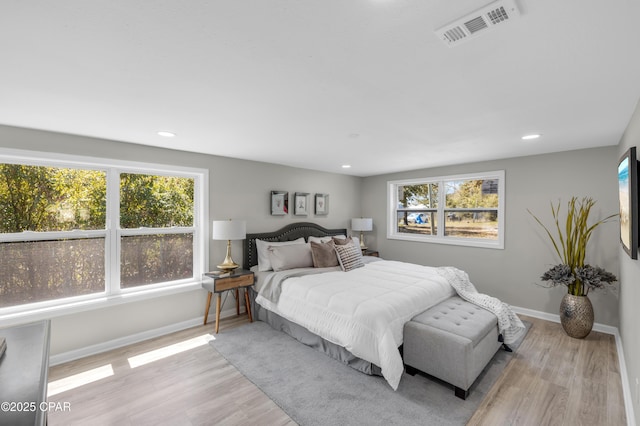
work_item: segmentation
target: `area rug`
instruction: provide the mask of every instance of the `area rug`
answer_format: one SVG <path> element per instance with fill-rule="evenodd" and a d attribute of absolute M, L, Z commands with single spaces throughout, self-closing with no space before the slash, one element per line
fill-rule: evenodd
<path fill-rule="evenodd" d="M 312 348 L 306 346 L 282 332 L 272 329 L 268 324 L 259 321 L 227 330 L 217 335 L 210 343 L 217 351 L 279 406 L 299 425 L 464 425 L 471 417 L 484 397 L 514 354 L 499 350 L 471 388 L 468 398 L 464 400 L 455 397 L 453 387 L 434 378 L 417 374 L 413 376 L 404 373 L 397 391 L 393 390 L 382 377 L 366 375 Z M 524 336 L 511 347 L 515 353 Z M 532 324 L 524 322 L 528 330 Z"/>

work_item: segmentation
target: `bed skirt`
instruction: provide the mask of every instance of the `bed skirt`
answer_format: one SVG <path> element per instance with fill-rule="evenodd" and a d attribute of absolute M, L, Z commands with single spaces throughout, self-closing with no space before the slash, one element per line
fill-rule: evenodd
<path fill-rule="evenodd" d="M 259 320 L 265 322 L 275 329 L 284 332 L 302 343 L 328 355 L 333 358 L 357 370 L 369 375 L 375 375 L 382 376 L 380 368 L 376 365 L 355 356 L 342 346 L 337 345 L 322 338 L 303 327 L 284 318 L 273 312 L 266 309 L 255 302 L 257 294 L 253 288 L 249 288 L 250 302 L 252 312 L 254 320 Z"/>

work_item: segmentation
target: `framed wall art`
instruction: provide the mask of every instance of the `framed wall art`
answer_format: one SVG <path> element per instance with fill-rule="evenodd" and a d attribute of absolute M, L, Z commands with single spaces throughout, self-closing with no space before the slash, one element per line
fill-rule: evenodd
<path fill-rule="evenodd" d="M 288 191 L 271 191 L 271 215 L 288 215 Z"/>
<path fill-rule="evenodd" d="M 626 253 L 633 259 L 637 259 L 638 243 L 638 164 L 636 154 L 636 148 L 632 147 L 621 157 L 618 166 L 618 184 L 620 211 L 620 238 L 621 244 Z"/>
<path fill-rule="evenodd" d="M 308 193 L 304 193 L 296 192 L 294 196 L 294 215 L 303 216 L 307 216 L 308 212 Z"/>
<path fill-rule="evenodd" d="M 329 210 L 328 209 L 328 194 L 315 193 L 315 197 L 314 201 L 315 207 L 315 215 L 327 215 Z"/>

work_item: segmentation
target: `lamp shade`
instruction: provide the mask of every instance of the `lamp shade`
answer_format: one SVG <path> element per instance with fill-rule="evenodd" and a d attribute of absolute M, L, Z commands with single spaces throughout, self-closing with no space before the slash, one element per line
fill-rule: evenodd
<path fill-rule="evenodd" d="M 213 220 L 213 227 L 212 236 L 213 240 L 241 240 L 246 238 L 246 221 L 221 220 L 223 221 Z"/>
<path fill-rule="evenodd" d="M 354 231 L 371 231 L 372 229 L 373 223 L 372 218 L 352 218 L 351 221 L 351 229 Z"/>

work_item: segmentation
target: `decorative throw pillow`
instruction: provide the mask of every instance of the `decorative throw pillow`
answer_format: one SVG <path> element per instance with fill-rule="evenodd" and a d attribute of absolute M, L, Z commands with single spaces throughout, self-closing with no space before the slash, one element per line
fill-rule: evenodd
<path fill-rule="evenodd" d="M 344 245 L 348 244 L 352 242 L 352 237 L 342 238 L 338 236 L 334 236 L 332 239 L 335 244 L 338 245 Z"/>
<path fill-rule="evenodd" d="M 359 238 L 354 236 L 350 237 L 339 236 L 335 236 L 334 235 L 333 240 L 336 245 L 343 245 L 347 244 L 352 243 L 357 247 L 361 246 L 360 245 Z"/>
<path fill-rule="evenodd" d="M 328 242 L 322 243 L 310 242 L 311 247 L 313 262 L 313 266 L 317 268 L 339 266 L 339 263 L 336 251 L 335 250 L 335 245 L 333 241 L 329 240 Z"/>
<path fill-rule="evenodd" d="M 344 271 L 349 271 L 364 266 L 362 258 L 362 253 L 361 249 L 353 244 L 345 244 L 343 245 L 335 245 L 335 249 L 338 255 L 339 262 L 341 267 Z"/>
<path fill-rule="evenodd" d="M 256 239 L 256 243 L 258 262 L 258 267 L 259 271 L 268 271 L 273 269 L 270 262 L 268 250 L 269 246 L 278 246 L 298 244 L 305 244 L 305 241 L 303 237 L 301 237 L 296 240 L 280 242 L 273 242 Z"/>
<path fill-rule="evenodd" d="M 313 236 L 309 236 L 308 238 L 308 242 L 325 243 L 332 240 L 333 236 L 319 237 Z M 338 235 L 334 237 L 337 238 L 346 238 L 346 236 L 342 235 Z"/>
<path fill-rule="evenodd" d="M 273 246 L 269 246 L 268 250 L 270 262 L 273 270 L 278 271 L 297 268 L 312 267 L 314 263 L 313 262 L 311 249 L 309 243 L 303 244 L 285 245 Z"/>

